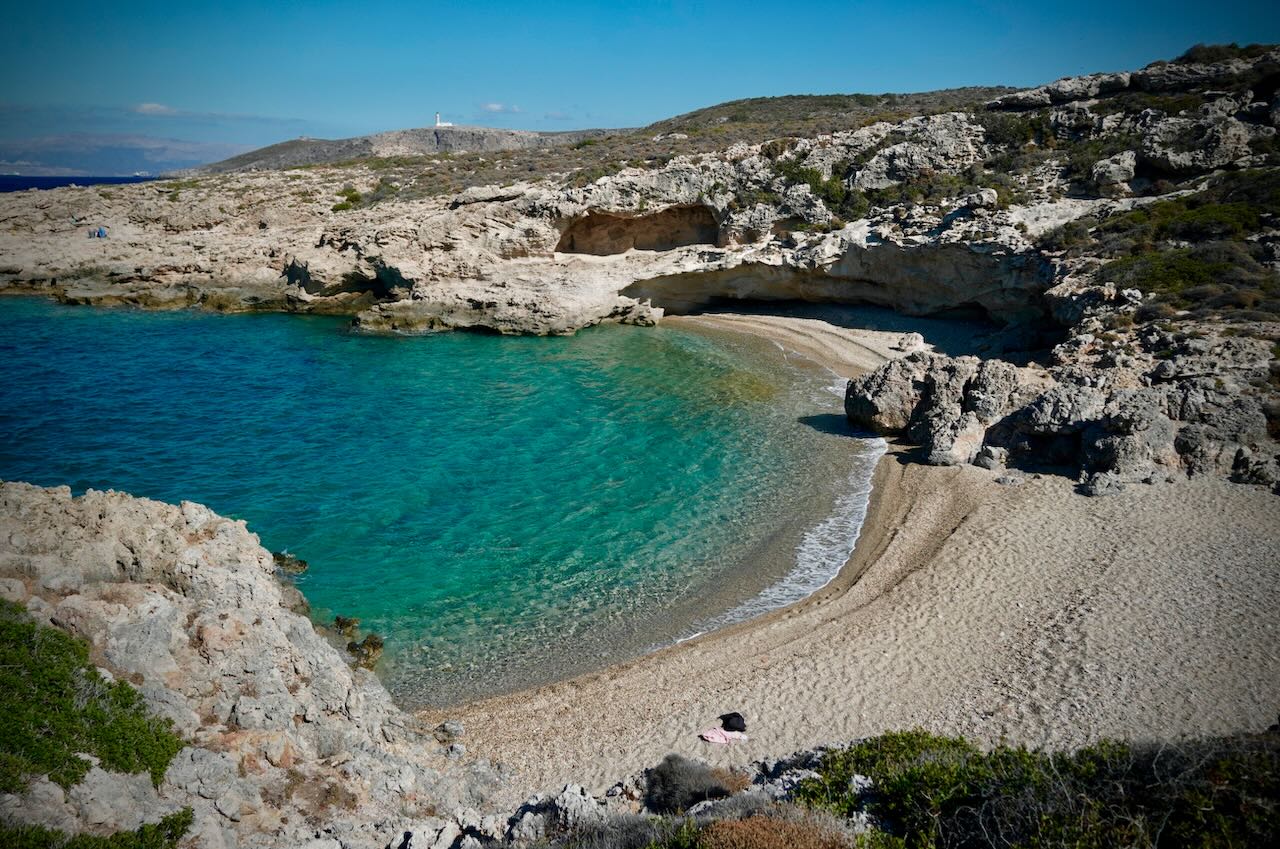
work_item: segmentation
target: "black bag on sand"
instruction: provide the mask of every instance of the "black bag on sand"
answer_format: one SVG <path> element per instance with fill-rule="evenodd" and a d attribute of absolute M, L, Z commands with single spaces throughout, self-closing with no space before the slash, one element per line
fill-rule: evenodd
<path fill-rule="evenodd" d="M 730 712 L 719 717 L 722 723 L 722 728 L 727 731 L 741 732 L 745 733 L 746 729 L 745 718 L 739 712 Z"/>

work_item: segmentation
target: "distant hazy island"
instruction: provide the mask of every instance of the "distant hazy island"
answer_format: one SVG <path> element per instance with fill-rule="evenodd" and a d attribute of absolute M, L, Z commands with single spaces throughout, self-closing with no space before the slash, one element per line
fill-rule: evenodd
<path fill-rule="evenodd" d="M 763 98 L 722 104 L 638 130 L 524 135 L 457 127 L 271 146 L 173 179 L 0 194 L 0 286 L 6 325 L 0 496 L 0 709 L 0 836 L 13 845 L 404 847 L 547 846 L 1268 846 L 1278 838 L 1280 646 L 1280 47 L 1206 46 L 1138 70 L 1071 77 L 1031 89 L 960 89 L 922 94 Z M 185 487 L 264 512 L 220 516 Z M 411 700 L 459 680 L 485 696 Z M 214 328 L 209 313 L 290 313 L 341 318 L 230 317 Z M 58 310 L 31 299 L 144 311 Z M 447 572 L 449 557 L 490 571 Z"/>

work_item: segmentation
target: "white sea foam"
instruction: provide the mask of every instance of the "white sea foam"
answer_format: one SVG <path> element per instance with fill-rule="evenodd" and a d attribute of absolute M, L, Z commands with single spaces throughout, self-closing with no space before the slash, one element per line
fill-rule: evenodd
<path fill-rule="evenodd" d="M 805 534 L 797 549 L 795 566 L 787 575 L 752 598 L 708 621 L 699 623 L 699 634 L 743 621 L 801 600 L 819 591 L 836 577 L 854 550 L 866 517 L 872 486 L 872 474 L 877 463 L 888 447 L 883 439 L 867 439 L 868 450 L 857 458 L 847 477 L 847 485 L 837 497 L 833 513 Z"/>

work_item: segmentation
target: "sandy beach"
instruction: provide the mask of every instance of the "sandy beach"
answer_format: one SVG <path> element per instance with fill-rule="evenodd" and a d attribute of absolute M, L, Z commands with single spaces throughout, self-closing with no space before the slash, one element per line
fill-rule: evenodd
<path fill-rule="evenodd" d="M 598 791 L 676 751 L 728 767 L 891 730 L 916 726 L 982 741 L 1070 747 L 1103 736 L 1149 739 L 1266 728 L 1280 710 L 1280 499 L 1265 489 L 1210 480 L 1132 487 L 1117 495 L 1089 499 L 1074 492 L 1074 481 L 1054 476 L 1019 475 L 1019 484 L 997 483 L 998 474 L 973 467 L 929 467 L 912 461 L 907 447 L 895 445 L 877 467 L 869 514 L 856 550 L 837 579 L 817 594 L 788 608 L 596 673 L 423 716 L 430 723 L 453 717 L 466 723 L 468 756 L 500 761 L 515 773 L 514 788 L 546 791 L 573 780 Z M 902 332 L 855 330 L 808 318 L 715 315 L 679 320 L 763 335 L 846 376 L 873 367 L 889 355 Z M 751 741 L 726 748 L 701 742 L 696 734 L 733 709 L 746 715 Z"/>

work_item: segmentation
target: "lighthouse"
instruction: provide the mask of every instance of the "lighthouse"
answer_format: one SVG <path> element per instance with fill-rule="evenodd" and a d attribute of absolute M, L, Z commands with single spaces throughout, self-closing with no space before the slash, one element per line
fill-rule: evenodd
<path fill-rule="evenodd" d="M 443 122 L 441 119 L 441 113 L 437 111 L 435 114 L 435 127 L 439 128 L 442 127 L 451 127 L 454 125 L 450 122 Z"/>

